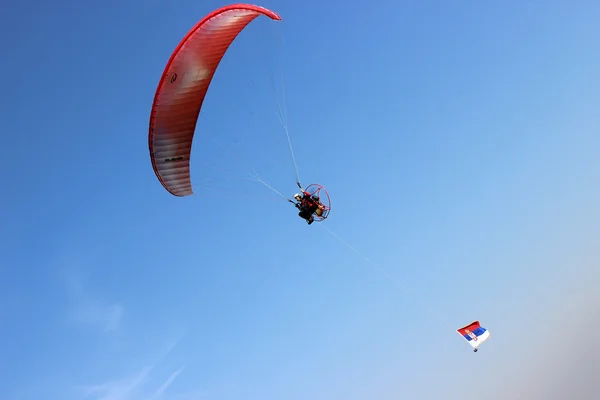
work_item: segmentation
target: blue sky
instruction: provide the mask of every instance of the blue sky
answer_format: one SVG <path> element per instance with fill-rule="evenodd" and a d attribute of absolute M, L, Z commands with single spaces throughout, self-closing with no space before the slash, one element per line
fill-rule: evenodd
<path fill-rule="evenodd" d="M 199 18 L 227 2 L 120 1 L 97 2 L 13 2 L 1 16 L 4 83 L 1 113 L 4 140 L 0 288 L 0 394 L 3 399 L 87 400 L 304 399 L 463 399 L 466 393 L 479 393 L 490 399 L 591 399 L 593 381 L 600 373 L 598 344 L 579 345 L 588 331 L 600 329 L 598 293 L 600 174 L 600 86 L 599 5 L 593 2 L 542 1 L 420 3 L 315 1 L 260 3 L 282 15 L 282 23 L 257 19 L 238 38 L 224 58 L 207 96 L 197 129 L 192 158 L 193 197 L 175 198 L 162 189 L 152 170 L 146 145 L 149 113 L 156 85 L 172 50 Z M 295 193 L 294 173 L 284 131 L 276 116 L 276 101 L 284 104 L 302 183 L 322 183 L 331 194 L 333 210 L 328 221 L 308 227 L 291 206 L 263 186 L 247 179 L 252 169 L 288 197 Z M 453 330 L 477 318 L 492 331 L 492 338 L 477 355 Z M 278 83 L 283 73 L 285 85 L 271 89 L 269 77 Z"/>

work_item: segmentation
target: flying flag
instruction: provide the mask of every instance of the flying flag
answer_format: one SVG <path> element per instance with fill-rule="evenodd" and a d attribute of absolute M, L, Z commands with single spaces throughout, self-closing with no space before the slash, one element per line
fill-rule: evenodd
<path fill-rule="evenodd" d="M 491 337 L 490 332 L 485 328 L 481 326 L 479 321 L 473 321 L 473 322 L 461 328 L 457 329 L 457 332 L 474 348 L 474 352 L 478 352 L 478 347 L 485 341 Z"/>

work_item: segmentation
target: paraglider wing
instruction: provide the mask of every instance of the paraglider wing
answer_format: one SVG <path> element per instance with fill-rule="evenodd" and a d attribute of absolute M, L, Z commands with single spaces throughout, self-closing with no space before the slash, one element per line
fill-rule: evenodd
<path fill-rule="evenodd" d="M 240 32 L 253 20 L 262 14 L 274 20 L 282 20 L 277 14 L 265 8 L 247 4 L 235 4 L 217 9 L 198 22 L 181 41 L 169 59 L 157 88 L 151 112 L 148 141 L 151 160 L 154 171 L 161 184 L 174 196 L 185 196 L 193 194 L 190 176 L 190 158 L 193 138 L 199 113 L 211 81 L 222 58 L 230 45 Z"/>
<path fill-rule="evenodd" d="M 481 326 L 479 321 L 473 321 L 473 322 L 456 330 L 474 349 L 474 351 L 477 351 L 479 346 L 485 341 L 490 338 L 490 332 L 485 328 Z"/>

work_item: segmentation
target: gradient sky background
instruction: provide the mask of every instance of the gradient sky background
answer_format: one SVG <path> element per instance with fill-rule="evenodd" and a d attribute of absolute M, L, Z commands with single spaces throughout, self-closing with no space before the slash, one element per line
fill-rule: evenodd
<path fill-rule="evenodd" d="M 152 170 L 147 149 L 148 117 L 155 89 L 170 53 L 200 17 L 227 3 L 216 1 L 58 1 L 56 2 L 24 1 L 4 5 L 1 15 L 2 71 L 3 203 L 0 230 L 0 398 L 10 400 L 313 400 L 464 399 L 468 395 L 496 399 L 558 400 L 599 398 L 600 348 L 594 334 L 599 331 L 600 139 L 600 3 L 591 1 L 418 2 L 274 1 L 260 3 L 283 16 L 279 24 L 264 18 L 254 21 L 228 51 L 209 91 L 198 126 L 191 162 L 195 196 L 176 199 L 161 187 Z M 295 192 L 294 172 L 274 100 L 284 101 L 302 181 L 325 184 L 331 195 L 334 209 L 326 223 L 307 226 L 292 207 L 260 184 L 246 180 L 252 169 L 289 197 Z M 493 335 L 476 355 L 454 330 L 477 318 Z M 272 89 L 267 78 L 284 73 L 285 88 Z M 357 254 L 322 228 L 326 227 L 358 250 Z"/>

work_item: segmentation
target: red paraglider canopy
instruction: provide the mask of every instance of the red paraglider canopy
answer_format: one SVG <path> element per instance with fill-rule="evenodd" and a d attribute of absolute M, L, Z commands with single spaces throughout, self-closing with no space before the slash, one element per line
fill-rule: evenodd
<path fill-rule="evenodd" d="M 246 4 L 234 4 L 217 9 L 205 17 L 194 26 L 181 41 L 169 59 L 157 88 L 151 112 L 148 141 L 151 160 L 154 171 L 161 184 L 174 196 L 185 196 L 193 194 L 190 176 L 190 157 L 194 133 L 201 107 L 212 79 L 221 60 L 230 45 L 240 32 L 253 20 L 260 15 L 264 15 L 274 20 L 282 20 L 279 15 L 263 7 Z"/>
<path fill-rule="evenodd" d="M 305 188 L 304 192 L 309 194 L 314 197 L 317 196 L 322 206 L 322 209 L 314 214 L 315 221 L 324 221 L 328 216 L 330 212 L 331 208 L 331 201 L 328 193 L 324 187 L 318 184 L 311 184 Z"/>

